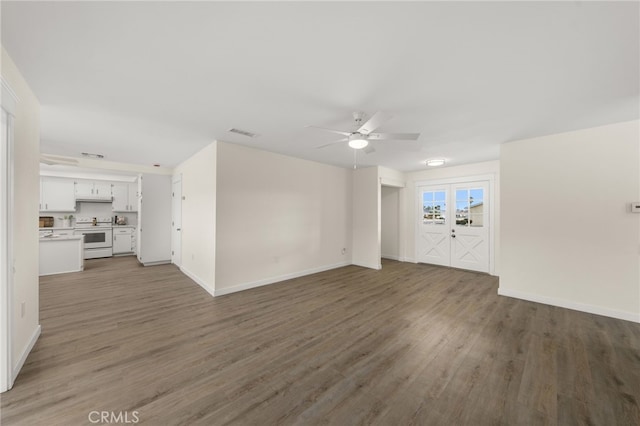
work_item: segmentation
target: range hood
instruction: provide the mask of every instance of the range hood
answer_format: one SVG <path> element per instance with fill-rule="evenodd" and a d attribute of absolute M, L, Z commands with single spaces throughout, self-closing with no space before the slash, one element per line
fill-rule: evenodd
<path fill-rule="evenodd" d="M 112 196 L 101 196 L 95 195 L 97 196 L 89 195 L 82 195 L 76 197 L 76 202 L 88 202 L 107 203 L 111 203 L 113 199 Z"/>

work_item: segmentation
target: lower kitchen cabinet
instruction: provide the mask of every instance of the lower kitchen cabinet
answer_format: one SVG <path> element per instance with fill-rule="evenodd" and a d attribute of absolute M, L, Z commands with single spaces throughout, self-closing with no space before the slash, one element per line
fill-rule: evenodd
<path fill-rule="evenodd" d="M 136 249 L 135 240 L 135 229 L 132 227 L 127 227 L 121 228 L 113 227 L 113 255 L 122 254 L 130 254 L 135 253 Z"/>

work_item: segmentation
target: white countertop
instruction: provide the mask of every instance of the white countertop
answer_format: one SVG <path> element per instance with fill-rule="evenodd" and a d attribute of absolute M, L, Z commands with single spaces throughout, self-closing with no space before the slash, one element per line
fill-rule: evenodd
<path fill-rule="evenodd" d="M 39 231 L 56 230 L 72 230 L 75 228 L 73 227 L 42 227 L 44 228 L 39 228 Z"/>
<path fill-rule="evenodd" d="M 113 228 L 134 228 L 137 226 L 135 225 L 113 225 Z"/>
<path fill-rule="evenodd" d="M 82 235 L 57 235 L 53 234 L 52 236 L 43 237 L 39 237 L 41 242 L 46 241 L 58 241 L 77 240 L 81 240 L 85 237 Z"/>

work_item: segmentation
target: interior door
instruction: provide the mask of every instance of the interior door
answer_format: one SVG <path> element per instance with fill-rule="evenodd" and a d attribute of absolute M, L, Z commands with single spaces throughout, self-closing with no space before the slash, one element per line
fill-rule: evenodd
<path fill-rule="evenodd" d="M 478 181 L 432 186 L 422 186 L 418 188 L 419 201 L 417 243 L 417 262 L 447 266 L 489 273 L 489 224 L 488 181 Z"/>
<path fill-rule="evenodd" d="M 449 185 L 444 186 L 431 186 L 421 187 L 419 194 L 420 198 L 418 216 L 418 262 L 449 266 L 451 262 L 451 245 L 450 228 L 448 216 L 448 211 Z"/>
<path fill-rule="evenodd" d="M 488 185 L 486 181 L 457 184 L 452 185 L 451 194 L 455 199 L 455 219 L 452 223 L 451 232 L 451 266 L 476 271 L 489 272 L 489 236 L 488 227 L 489 223 L 488 216 L 489 210 L 485 202 L 488 195 Z"/>
<path fill-rule="evenodd" d="M 182 199 L 181 184 L 181 179 L 178 179 L 172 182 L 172 239 L 171 237 L 172 251 L 171 258 L 174 265 L 181 266 L 181 228 L 182 214 L 181 203 Z"/>

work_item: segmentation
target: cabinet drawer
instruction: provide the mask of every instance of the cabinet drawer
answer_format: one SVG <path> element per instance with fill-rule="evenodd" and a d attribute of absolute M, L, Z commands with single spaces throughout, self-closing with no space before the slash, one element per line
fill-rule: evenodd
<path fill-rule="evenodd" d="M 113 233 L 116 234 L 128 235 L 132 235 L 133 228 L 125 228 L 123 229 L 113 229 Z"/>

